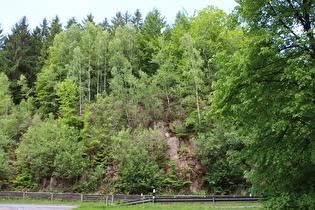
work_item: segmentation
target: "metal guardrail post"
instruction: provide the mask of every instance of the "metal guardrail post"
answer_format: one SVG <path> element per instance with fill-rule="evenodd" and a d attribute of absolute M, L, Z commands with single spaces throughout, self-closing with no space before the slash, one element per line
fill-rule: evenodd
<path fill-rule="evenodd" d="M 212 200 L 213 205 L 213 209 L 215 205 L 215 197 L 213 196 L 212 198 L 213 202 Z"/>
<path fill-rule="evenodd" d="M 153 190 L 152 203 L 152 205 L 154 205 L 155 199 L 155 194 L 156 190 L 154 188 Z"/>
<path fill-rule="evenodd" d="M 81 194 L 80 199 L 81 202 L 83 202 L 83 194 Z"/>
<path fill-rule="evenodd" d="M 54 199 L 54 193 L 51 193 L 51 203 Z"/>
<path fill-rule="evenodd" d="M 106 205 L 107 207 L 108 205 L 108 197 L 107 195 L 105 199 Z"/>

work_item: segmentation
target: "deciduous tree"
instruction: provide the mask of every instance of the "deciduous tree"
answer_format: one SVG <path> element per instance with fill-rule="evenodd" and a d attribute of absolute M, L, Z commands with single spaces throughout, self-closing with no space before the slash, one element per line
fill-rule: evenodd
<path fill-rule="evenodd" d="M 246 149 L 248 162 L 254 166 L 247 174 L 248 178 L 253 182 L 253 193 L 266 196 L 274 201 L 272 207 L 280 209 L 294 208 L 299 209 L 312 209 L 315 205 L 313 198 L 314 194 L 314 170 L 315 166 L 314 155 L 314 121 L 315 117 L 314 106 L 314 64 L 315 60 L 314 53 L 314 13 L 315 3 L 311 1 L 284 1 L 280 0 L 262 1 L 238 0 L 239 6 L 238 11 L 247 29 L 250 39 L 245 47 L 229 58 L 226 53 L 220 56 L 221 62 L 220 80 L 214 84 L 215 92 L 211 97 L 213 113 L 221 120 L 233 122 L 241 132 L 246 135 L 254 133 L 251 145 Z"/>

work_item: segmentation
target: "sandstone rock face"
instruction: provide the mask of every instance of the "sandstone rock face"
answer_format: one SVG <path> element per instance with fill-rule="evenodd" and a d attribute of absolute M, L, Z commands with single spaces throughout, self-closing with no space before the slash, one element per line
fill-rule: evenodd
<path fill-rule="evenodd" d="M 168 146 L 168 154 L 170 155 L 171 159 L 171 160 L 175 160 L 175 161 L 179 159 L 178 150 L 179 147 L 180 149 L 180 142 L 178 138 L 176 137 L 167 137 L 166 139 Z"/>
<path fill-rule="evenodd" d="M 49 189 L 52 193 L 54 191 L 54 187 L 57 185 L 57 181 L 56 176 L 55 174 L 52 174 L 50 180 Z"/>
<path fill-rule="evenodd" d="M 170 160 L 175 162 L 175 164 L 180 174 L 179 174 L 181 178 L 191 182 L 190 187 L 190 192 L 197 193 L 201 189 L 202 183 L 202 178 L 205 173 L 205 168 L 194 154 L 194 150 L 196 147 L 193 137 L 188 140 L 181 139 L 175 136 L 170 130 L 167 123 L 163 122 L 156 122 L 152 125 L 154 129 L 159 129 L 165 137 L 168 145 L 168 151 L 167 151 L 170 156 Z"/>

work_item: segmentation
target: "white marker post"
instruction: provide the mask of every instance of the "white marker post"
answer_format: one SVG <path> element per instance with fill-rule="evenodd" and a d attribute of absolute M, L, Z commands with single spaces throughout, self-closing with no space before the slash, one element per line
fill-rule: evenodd
<path fill-rule="evenodd" d="M 156 190 L 154 188 L 153 190 L 152 203 L 152 205 L 154 205 L 155 195 Z"/>

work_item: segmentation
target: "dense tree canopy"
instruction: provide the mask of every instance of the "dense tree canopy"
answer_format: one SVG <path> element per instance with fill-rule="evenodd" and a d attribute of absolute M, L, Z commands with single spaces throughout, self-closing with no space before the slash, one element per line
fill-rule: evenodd
<path fill-rule="evenodd" d="M 187 187 L 191 182 L 188 177 L 190 166 L 184 167 L 174 161 L 174 157 L 169 157 L 166 142 L 177 137 L 183 146 L 178 149 L 178 160 L 200 160 L 203 180 L 199 190 L 206 190 L 210 193 L 221 194 L 242 192 L 258 194 L 269 198 L 271 207 L 308 209 L 313 206 L 315 164 L 314 153 L 314 101 L 315 58 L 314 23 L 315 2 L 308 0 L 275 0 L 263 1 L 237 0 L 239 5 L 230 16 L 211 5 L 190 16 L 186 11 L 178 12 L 174 25 L 168 25 L 160 11 L 154 9 L 144 17 L 138 9 L 133 13 L 118 11 L 110 21 L 106 19 L 101 23 L 96 23 L 91 13 L 80 23 L 74 17 L 69 19 L 64 29 L 57 15 L 49 23 L 45 17 L 39 26 L 32 30 L 28 26 L 27 18 L 23 17 L 12 29 L 12 34 L 0 35 L 0 188 L 7 189 L 29 188 L 47 191 L 47 180 L 57 177 L 57 190 L 83 192 L 147 193 L 154 187 L 161 192 L 176 192 L 191 193 Z M 195 139 L 197 148 L 193 150 L 190 145 Z M 252 185 L 251 192 L 247 188 Z"/>
<path fill-rule="evenodd" d="M 47 189 L 47 180 L 57 178 L 59 189 L 86 192 L 100 189 L 103 181 L 108 191 L 123 193 L 140 193 L 151 192 L 153 187 L 161 191 L 184 190 L 190 182 L 187 168 L 181 168 L 167 157 L 166 138 L 153 125 L 161 123 L 166 124 L 172 133 L 186 142 L 190 139 L 207 133 L 212 130 L 211 123 L 207 118 L 207 97 L 211 90 L 210 84 L 215 80 L 214 74 L 218 68 L 210 61 L 219 52 L 226 51 L 231 54 L 241 46 L 239 40 L 242 35 L 240 28 L 228 26 L 229 18 L 222 10 L 210 6 L 190 17 L 185 11 L 178 13 L 175 25 L 168 25 L 160 11 L 154 9 L 143 18 L 139 10 L 132 14 L 128 12 L 117 12 L 111 21 L 105 19 L 102 23 L 96 24 L 91 13 L 80 24 L 74 17 L 69 19 L 64 29 L 57 15 L 49 23 L 45 17 L 42 23 L 32 31 L 28 27 L 26 16 L 16 25 L 11 34 L 5 37 L 1 53 L 1 80 L 3 84 L 1 91 L 1 125 L 4 125 L 0 136 L 3 141 L 0 151 L 3 178 L 0 183 L 2 187 Z M 229 186 L 229 190 L 216 190 L 217 183 L 209 181 L 209 176 L 206 182 L 211 192 L 218 193 L 232 192 L 238 186 Z M 118 167 L 117 176 L 108 182 L 102 178 L 107 172 L 108 167 Z M 11 168 L 6 164 L 8 160 L 15 162 L 13 167 L 16 175 L 10 180 Z M 236 175 L 235 182 L 244 182 L 243 178 Z M 227 156 L 221 160 L 229 165 Z M 236 38 L 229 38 L 226 34 L 234 34 Z M 209 152 L 199 157 L 209 158 Z M 228 174 L 219 172 L 221 177 Z M 229 175 L 233 176 L 236 172 L 232 171 Z M 213 170 L 207 165 L 208 170 Z"/>
<path fill-rule="evenodd" d="M 220 78 L 214 85 L 215 90 L 212 96 L 212 112 L 222 120 L 234 123 L 243 134 L 254 134 L 251 145 L 246 149 L 246 156 L 254 168 L 247 173 L 247 177 L 253 182 L 253 192 L 275 199 L 274 205 L 278 205 L 279 208 L 294 208 L 307 209 L 314 205 L 313 199 L 314 191 L 314 160 L 313 156 L 314 146 L 314 54 L 314 27 L 313 23 L 315 2 L 311 1 L 283 1 L 279 0 L 265 1 L 255 1 L 239 0 L 238 14 L 246 26 L 248 38 L 245 47 L 230 57 L 225 52 L 217 57 L 221 68 L 218 74 Z M 299 202 L 293 199 L 300 196 Z"/>

